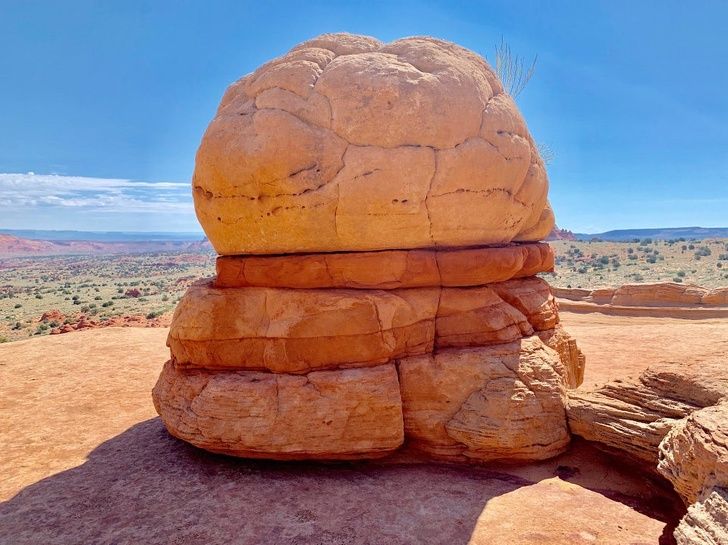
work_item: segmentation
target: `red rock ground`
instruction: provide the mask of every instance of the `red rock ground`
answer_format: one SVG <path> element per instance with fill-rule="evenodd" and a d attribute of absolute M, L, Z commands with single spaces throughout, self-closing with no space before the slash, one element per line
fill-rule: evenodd
<path fill-rule="evenodd" d="M 168 436 L 152 409 L 150 391 L 168 351 L 163 344 L 167 329 L 103 328 L 0 345 L 0 544 L 216 544 L 221 543 L 370 544 L 442 543 L 447 544 L 655 544 L 672 532 L 663 520 L 674 516 L 672 497 L 640 473 L 580 442 L 556 460 L 524 466 L 457 467 L 435 464 L 335 464 L 279 463 L 231 459 L 202 452 Z M 587 382 L 591 384 L 638 370 L 660 359 L 697 358 L 726 348 L 728 321 L 697 321 L 563 314 L 563 320 L 588 354 Z"/>

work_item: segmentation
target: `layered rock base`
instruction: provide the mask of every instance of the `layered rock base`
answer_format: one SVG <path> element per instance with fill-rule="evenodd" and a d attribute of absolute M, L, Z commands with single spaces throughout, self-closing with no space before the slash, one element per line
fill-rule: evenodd
<path fill-rule="evenodd" d="M 560 328 L 557 307 L 548 285 L 533 274 L 552 269 L 554 258 L 547 244 L 516 244 L 502 247 L 255 257 L 219 257 L 217 278 L 193 284 L 176 309 L 168 339 L 171 355 L 152 394 L 158 412 L 172 434 L 206 450 L 241 456 L 281 459 L 344 459 L 381 457 L 394 452 L 405 443 L 435 458 L 457 460 L 539 460 L 559 453 L 569 442 L 565 411 L 566 389 L 581 383 L 585 361 L 572 339 Z"/>

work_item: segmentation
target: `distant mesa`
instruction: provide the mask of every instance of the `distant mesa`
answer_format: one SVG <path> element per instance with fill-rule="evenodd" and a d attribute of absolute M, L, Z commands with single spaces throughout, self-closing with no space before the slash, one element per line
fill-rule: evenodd
<path fill-rule="evenodd" d="M 74 232 L 74 236 L 82 237 L 78 239 L 55 238 L 51 231 L 47 233 L 48 239 L 25 238 L 11 234 L 0 233 L 0 256 L 32 256 L 77 255 L 128 254 L 152 252 L 208 252 L 212 249 L 207 239 L 183 239 L 155 240 L 155 236 L 150 233 L 148 241 L 137 237 L 132 240 L 113 240 L 114 236 L 109 236 L 110 240 L 98 240 L 95 233 Z M 84 239 L 85 235 L 89 240 Z"/>
<path fill-rule="evenodd" d="M 628 229 L 607 231 L 608 232 L 590 234 L 580 233 L 575 234 L 576 240 L 582 240 L 586 241 L 596 239 L 607 241 L 621 241 L 619 242 L 632 241 L 638 239 L 649 238 L 657 240 L 691 239 L 728 238 L 728 228 L 718 227 L 713 228 L 693 227 L 683 227 L 679 228 Z"/>
<path fill-rule="evenodd" d="M 544 239 L 548 241 L 563 240 L 570 240 L 572 241 L 577 240 L 576 235 L 572 231 L 565 229 L 561 229 L 557 226 L 554 227 L 550 234 Z"/>

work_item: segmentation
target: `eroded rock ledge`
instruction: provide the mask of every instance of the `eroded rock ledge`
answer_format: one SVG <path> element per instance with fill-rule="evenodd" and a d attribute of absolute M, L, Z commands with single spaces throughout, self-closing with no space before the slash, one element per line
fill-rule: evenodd
<path fill-rule="evenodd" d="M 571 432 L 647 463 L 671 482 L 689 509 L 674 533 L 678 544 L 702 544 L 715 545 L 728 543 L 728 413 L 728 375 L 724 361 L 692 365 L 666 364 L 647 369 L 639 378 L 615 381 L 591 391 L 572 391 L 568 393 L 567 415 Z"/>

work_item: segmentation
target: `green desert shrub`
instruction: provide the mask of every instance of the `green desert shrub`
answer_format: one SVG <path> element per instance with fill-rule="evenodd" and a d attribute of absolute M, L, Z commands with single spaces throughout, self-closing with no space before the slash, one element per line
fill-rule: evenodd
<path fill-rule="evenodd" d="M 698 257 L 705 257 L 709 256 L 713 253 L 712 252 L 709 247 L 706 246 L 702 246 L 695 251 L 695 256 Z"/>

